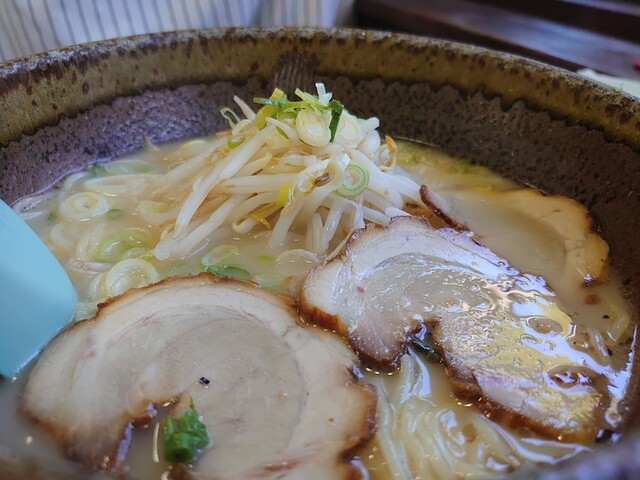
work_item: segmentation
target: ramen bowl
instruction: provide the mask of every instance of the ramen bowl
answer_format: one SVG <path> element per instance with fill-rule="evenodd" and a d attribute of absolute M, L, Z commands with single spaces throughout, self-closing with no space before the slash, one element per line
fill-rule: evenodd
<path fill-rule="evenodd" d="M 572 197 L 586 205 L 611 249 L 611 261 L 637 317 L 640 298 L 640 102 L 604 86 L 594 84 L 571 73 L 529 60 L 477 47 L 412 36 L 352 30 L 281 29 L 277 30 L 226 29 L 190 31 L 133 37 L 78 46 L 21 59 L 0 65 L 0 197 L 8 203 L 52 186 L 65 175 L 95 162 L 110 159 L 141 148 L 146 142 L 159 143 L 209 134 L 227 127 L 218 109 L 231 104 L 234 94 L 248 100 L 277 86 L 288 92 L 297 87 L 309 90 L 320 80 L 359 117 L 378 116 L 384 133 L 435 145 L 451 155 L 463 157 L 507 177 L 551 193 Z M 640 365 L 636 357 L 624 410 L 626 418 L 618 440 L 598 446 L 595 451 L 535 472 L 522 472 L 528 478 L 632 478 L 640 469 L 640 415 L 637 411 Z M 0 477 L 29 471 L 33 478 L 52 478 L 45 470 L 25 467 L 0 455 Z"/>

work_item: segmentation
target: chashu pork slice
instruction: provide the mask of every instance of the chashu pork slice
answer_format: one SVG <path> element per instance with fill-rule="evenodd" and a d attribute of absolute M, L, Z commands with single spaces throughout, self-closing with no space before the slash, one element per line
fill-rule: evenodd
<path fill-rule="evenodd" d="M 434 230 L 425 220 L 414 217 L 395 217 L 388 227 L 369 226 L 353 234 L 343 254 L 312 270 L 302 286 L 300 305 L 302 315 L 312 322 L 341 333 L 364 360 L 379 368 L 395 366 L 412 334 L 426 327 L 445 363 L 455 392 L 459 397 L 473 401 L 485 412 L 504 424 L 524 426 L 549 437 L 572 441 L 593 442 L 604 421 L 603 411 L 608 398 L 601 366 L 587 353 L 573 349 L 568 339 L 572 328 L 571 319 L 558 308 L 553 294 L 540 277 L 521 273 L 486 248 L 473 241 L 469 234 L 449 229 Z"/>
<path fill-rule="evenodd" d="M 350 450 L 369 439 L 374 428 L 375 396 L 368 386 L 357 384 L 352 373 L 355 357 L 344 343 L 330 333 L 300 324 L 298 315 L 290 300 L 263 290 L 253 284 L 206 275 L 176 278 L 132 291 L 102 306 L 95 318 L 75 324 L 54 339 L 41 356 L 29 376 L 22 395 L 22 410 L 32 419 L 50 429 L 62 443 L 67 455 L 94 469 L 104 468 L 122 471 L 132 426 L 147 423 L 155 414 L 154 406 L 174 400 L 174 414 L 181 416 L 192 399 L 214 442 L 203 452 L 193 469 L 173 469 L 179 478 L 218 479 L 313 478 L 328 479 L 353 477 L 354 469 L 348 462 Z"/>
<path fill-rule="evenodd" d="M 606 281 L 608 273 L 609 246 L 594 229 L 593 221 L 586 208 L 575 200 L 559 195 L 546 195 L 533 188 L 499 191 L 482 189 L 450 190 L 437 193 L 423 185 L 420 192 L 424 203 L 452 226 L 473 231 L 475 238 L 502 256 L 511 259 L 511 263 L 524 271 L 542 275 L 554 289 L 558 290 L 565 285 L 587 285 Z"/>

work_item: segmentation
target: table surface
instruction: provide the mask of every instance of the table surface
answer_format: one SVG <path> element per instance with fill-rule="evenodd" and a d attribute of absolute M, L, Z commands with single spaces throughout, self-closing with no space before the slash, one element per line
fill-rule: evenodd
<path fill-rule="evenodd" d="M 520 0 L 516 2 L 499 0 L 356 0 L 356 14 L 358 26 L 425 35 L 470 43 L 526 56 L 554 65 L 573 70 L 586 67 L 607 74 L 630 79 L 640 80 L 640 65 L 633 64 L 640 62 L 640 2 L 636 4 L 606 0 L 534 0 Z"/>

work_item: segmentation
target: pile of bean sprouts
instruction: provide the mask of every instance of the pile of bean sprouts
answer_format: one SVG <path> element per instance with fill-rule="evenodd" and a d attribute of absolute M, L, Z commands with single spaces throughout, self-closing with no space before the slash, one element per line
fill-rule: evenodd
<path fill-rule="evenodd" d="M 339 251 L 353 231 L 370 222 L 386 225 L 392 216 L 405 215 L 407 206 L 421 204 L 418 185 L 397 164 L 398 151 L 394 141 L 377 133 L 378 118 L 360 119 L 348 112 L 321 84 L 317 84 L 317 96 L 297 90 L 293 101 L 277 88 L 269 98 L 256 98 L 256 112 L 240 98 L 234 98 L 241 115 L 226 107 L 220 111 L 231 127 L 210 138 L 187 141 L 156 163 L 133 157 L 95 164 L 88 169 L 68 176 L 60 187 L 44 195 L 22 199 L 14 207 L 26 221 L 42 224 L 43 238 L 73 278 L 81 300 L 75 318 L 92 316 L 98 303 L 132 288 L 140 287 L 172 275 L 210 271 L 223 276 L 241 276 L 266 287 L 288 291 L 294 295 L 310 267 Z M 273 258 L 271 270 L 249 271 L 239 268 L 236 261 L 240 254 L 237 245 L 232 245 L 234 239 L 254 238 L 262 256 Z"/>
<path fill-rule="evenodd" d="M 282 245 L 291 229 L 306 234 L 306 250 L 324 256 L 339 250 L 352 231 L 370 222 L 386 225 L 392 216 L 405 215 L 405 204 L 421 204 L 418 185 L 396 165 L 396 144 L 389 136 L 382 141 L 377 129 L 378 118 L 360 119 L 340 108 L 338 122 L 330 93 L 326 92 L 323 84 L 316 84 L 318 96 L 296 91 L 299 101 L 289 101 L 279 89 L 268 99 L 255 99 L 264 105 L 256 112 L 238 97 L 234 99 L 244 118 L 227 108 L 221 110 L 230 123 L 230 130 L 218 133 L 221 142 L 214 142 L 211 147 L 184 162 L 156 181 L 148 190 L 148 201 L 153 201 L 159 210 L 175 212 L 175 218 L 153 251 L 157 259 L 183 258 L 191 254 L 220 229 L 228 228 L 237 233 L 246 233 L 262 227 L 270 231 L 268 243 L 272 248 Z M 161 204 L 161 199 L 167 191 L 180 194 L 179 207 Z"/>

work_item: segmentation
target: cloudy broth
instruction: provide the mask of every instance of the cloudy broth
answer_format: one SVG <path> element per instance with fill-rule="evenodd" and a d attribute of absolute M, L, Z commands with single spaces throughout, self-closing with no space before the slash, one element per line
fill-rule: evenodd
<path fill-rule="evenodd" d="M 129 289 L 173 275 L 195 274 L 205 269 L 250 279 L 271 290 L 295 295 L 309 268 L 325 259 L 320 256 L 302 253 L 307 244 L 303 232 L 289 234 L 286 243 L 275 249 L 267 246 L 269 216 L 256 218 L 265 227 L 242 235 L 225 229 L 195 251 L 192 256 L 176 261 L 158 261 L 150 252 L 158 239 L 167 234 L 162 217 L 166 212 L 164 205 L 147 203 L 144 210 L 119 188 L 123 183 L 135 190 L 146 189 L 154 179 L 217 138 L 156 147 L 150 146 L 138 153 L 70 175 L 61 186 L 65 195 L 48 194 L 20 202 L 17 208 L 62 263 L 80 294 L 77 319 L 91 317 L 98 302 Z M 535 465 L 554 463 L 592 447 L 544 439 L 525 431 L 509 430 L 494 423 L 473 406 L 455 399 L 444 367 L 411 347 L 401 362 L 401 369 L 392 374 L 364 371 L 362 380 L 375 385 L 379 394 L 377 435 L 357 456 L 372 479 L 488 478 Z M 598 302 L 582 302 L 566 326 L 566 333 L 580 342 L 593 370 L 606 378 L 611 401 L 606 411 L 606 429 L 616 429 L 622 417 L 620 402 L 626 391 L 630 370 L 633 327 L 629 308 L 620 293 L 614 274 L 605 285 L 590 286 L 587 294 L 597 296 Z M 80 469 L 60 455 L 58 446 L 48 435 L 17 412 L 24 374 L 15 381 L 0 381 L 0 462 L 38 459 L 44 470 L 76 475 Z M 400 145 L 399 164 L 418 182 L 429 185 L 435 192 L 455 189 L 500 192 L 518 189 L 518 185 L 477 166 L 451 158 L 436 150 Z M 153 448 L 157 420 L 136 431 L 128 458 L 131 478 L 159 478 L 169 468 Z M 109 200 L 102 215 L 72 223 L 59 215 L 76 194 L 95 193 Z M 487 245 L 513 264 L 519 260 L 500 253 L 501 245 Z M 582 287 L 576 287 L 576 299 L 586 295 Z M 570 303 L 568 298 L 559 298 L 559 306 Z M 165 203 L 171 203 L 171 191 L 167 191 Z M 106 474 L 96 473 L 95 478 L 104 478 Z"/>

